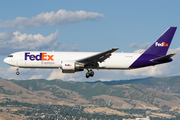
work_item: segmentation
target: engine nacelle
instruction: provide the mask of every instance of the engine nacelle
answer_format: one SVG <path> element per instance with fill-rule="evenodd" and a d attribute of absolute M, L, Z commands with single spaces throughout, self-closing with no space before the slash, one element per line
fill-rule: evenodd
<path fill-rule="evenodd" d="M 79 71 L 83 71 L 84 69 L 84 64 L 75 62 L 73 61 L 62 61 L 61 64 L 62 73 L 73 73 Z"/>

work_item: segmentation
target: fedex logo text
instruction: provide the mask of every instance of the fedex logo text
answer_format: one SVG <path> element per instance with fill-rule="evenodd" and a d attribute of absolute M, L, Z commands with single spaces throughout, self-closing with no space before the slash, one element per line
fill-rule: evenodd
<path fill-rule="evenodd" d="M 53 56 L 55 55 L 47 55 L 47 53 L 41 53 L 37 55 L 34 55 L 29 53 L 25 53 L 25 60 L 29 59 L 28 58 L 32 61 L 37 60 L 38 61 L 42 60 L 40 61 L 54 61 Z"/>
<path fill-rule="evenodd" d="M 164 42 L 160 43 L 157 42 L 156 41 L 155 46 L 162 47 L 168 47 L 168 44 Z"/>
<path fill-rule="evenodd" d="M 65 66 L 73 66 L 70 64 L 65 64 Z"/>

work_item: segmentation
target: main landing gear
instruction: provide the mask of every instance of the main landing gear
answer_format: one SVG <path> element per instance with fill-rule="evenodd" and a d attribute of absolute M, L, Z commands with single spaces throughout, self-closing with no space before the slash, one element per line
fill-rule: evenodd
<path fill-rule="evenodd" d="M 94 76 L 94 72 L 92 70 L 88 70 L 88 72 L 86 74 L 86 78 L 93 77 Z"/>
<path fill-rule="evenodd" d="M 19 75 L 20 74 L 19 69 L 18 67 L 16 70 L 16 72 L 17 70 L 16 75 Z"/>

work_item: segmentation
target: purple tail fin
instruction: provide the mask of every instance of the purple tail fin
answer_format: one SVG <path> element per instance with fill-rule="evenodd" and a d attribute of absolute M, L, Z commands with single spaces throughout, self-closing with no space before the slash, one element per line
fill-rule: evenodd
<path fill-rule="evenodd" d="M 166 55 L 168 49 L 171 43 L 173 37 L 177 28 L 178 27 L 172 27 L 168 28 L 155 42 L 142 54 L 151 54 L 159 56 L 163 56 Z"/>

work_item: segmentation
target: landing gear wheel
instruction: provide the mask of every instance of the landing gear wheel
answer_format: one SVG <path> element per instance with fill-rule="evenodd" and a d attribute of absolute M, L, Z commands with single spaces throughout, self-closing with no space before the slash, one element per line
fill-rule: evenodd
<path fill-rule="evenodd" d="M 16 71 L 16 75 L 19 75 L 21 73 L 17 72 Z"/>
<path fill-rule="evenodd" d="M 19 72 L 19 67 L 17 67 L 16 72 L 17 70 L 16 75 L 17 75 L 21 74 Z"/>
<path fill-rule="evenodd" d="M 86 74 L 86 78 L 93 77 L 94 75 L 94 71 L 91 70 L 93 69 L 87 69 L 88 72 Z"/>
<path fill-rule="evenodd" d="M 93 77 L 94 76 L 94 72 L 92 71 L 91 70 L 89 76 Z"/>
<path fill-rule="evenodd" d="M 90 75 L 88 71 L 86 74 L 86 78 L 89 78 Z"/>

